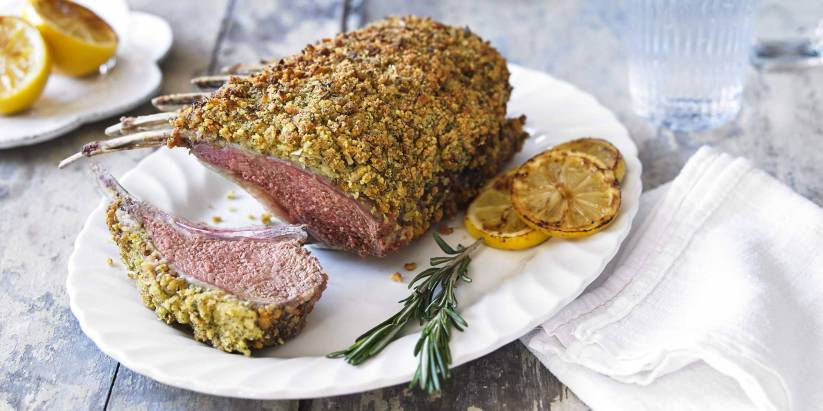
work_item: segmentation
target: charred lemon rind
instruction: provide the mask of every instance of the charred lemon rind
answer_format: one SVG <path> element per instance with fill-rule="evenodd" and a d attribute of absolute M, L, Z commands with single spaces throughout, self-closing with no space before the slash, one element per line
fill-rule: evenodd
<path fill-rule="evenodd" d="M 614 218 L 609 219 L 604 224 L 592 229 L 584 231 L 575 231 L 555 229 L 545 228 L 520 215 L 524 222 L 524 223 L 535 230 L 545 234 L 548 238 L 552 237 L 570 239 L 585 237 L 595 234 L 607 228 L 614 220 Z"/>
<path fill-rule="evenodd" d="M 560 150 L 551 150 L 533 157 L 519 168 L 512 181 L 512 202 L 514 209 L 526 225 L 554 237 L 567 238 L 578 238 L 594 234 L 608 227 L 617 216 L 621 203 L 620 185 L 613 170 L 604 167 L 603 162 L 590 155 L 574 151 Z M 577 181 L 571 181 L 578 186 L 569 186 L 570 182 L 562 179 L 571 179 L 574 172 L 583 176 Z M 598 204 L 579 197 L 597 195 Z M 589 211 L 584 221 L 572 221 L 584 215 L 583 211 Z"/>
<path fill-rule="evenodd" d="M 550 236 L 541 230 L 535 229 L 530 226 L 529 230 L 509 236 L 493 235 L 485 232 L 481 229 L 477 227 L 467 218 L 464 223 L 468 232 L 473 238 L 482 239 L 484 244 L 490 247 L 498 249 L 514 251 L 526 249 L 537 246 L 550 238 Z"/>
<path fill-rule="evenodd" d="M 602 163 L 603 167 L 613 171 L 618 182 L 622 184 L 626 171 L 626 164 L 621 152 L 610 142 L 604 139 L 593 137 L 584 137 L 559 144 L 553 147 L 552 150 L 577 152 L 587 154 L 593 157 Z"/>
<path fill-rule="evenodd" d="M 533 247 L 547 240 L 550 236 L 541 231 L 528 226 L 518 217 L 511 204 L 511 181 L 517 170 L 513 169 L 499 176 L 486 185 L 471 204 L 467 210 L 464 223 L 469 234 L 475 238 L 482 238 L 484 243 L 493 248 L 508 250 L 520 250 Z"/>

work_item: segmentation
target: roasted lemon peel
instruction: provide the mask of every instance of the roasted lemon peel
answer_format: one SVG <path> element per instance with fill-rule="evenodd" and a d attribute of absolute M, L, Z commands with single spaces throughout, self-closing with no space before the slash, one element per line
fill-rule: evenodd
<path fill-rule="evenodd" d="M 555 237 L 572 238 L 588 236 L 604 229 L 611 223 L 618 213 L 621 202 L 621 195 L 619 183 L 613 171 L 604 167 L 603 162 L 592 156 L 584 153 L 562 150 L 551 150 L 533 157 L 519 168 L 512 181 L 512 201 L 514 208 L 526 224 L 547 234 Z"/>
<path fill-rule="evenodd" d="M 613 144 L 603 139 L 590 137 L 586 137 L 559 144 L 552 149 L 562 151 L 560 150 L 579 152 L 590 155 L 602 162 L 604 167 L 610 169 L 614 172 L 618 182 L 622 183 L 625 176 L 626 170 L 625 160 L 619 150 Z"/>
<path fill-rule="evenodd" d="M 493 248 L 509 250 L 520 250 L 536 246 L 549 238 L 547 234 L 529 226 L 522 221 L 513 208 L 511 198 L 511 188 L 512 180 L 517 170 L 511 170 L 496 178 L 488 184 L 468 207 L 464 223 L 470 235 L 476 238 L 482 238 L 484 243 Z"/>
<path fill-rule="evenodd" d="M 24 17 L 39 30 L 48 45 L 55 67 L 59 72 L 72 76 L 82 76 L 98 72 L 99 68 L 115 55 L 118 43 L 117 35 L 108 23 L 92 11 L 76 3 L 65 0 L 30 0 L 24 11 Z"/>

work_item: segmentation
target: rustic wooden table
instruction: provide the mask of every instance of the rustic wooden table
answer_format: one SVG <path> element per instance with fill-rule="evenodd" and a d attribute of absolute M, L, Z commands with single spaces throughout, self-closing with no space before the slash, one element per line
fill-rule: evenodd
<path fill-rule="evenodd" d="M 673 178 L 686 160 L 701 144 L 712 144 L 732 154 L 745 156 L 804 196 L 823 206 L 823 160 L 819 147 L 823 134 L 823 69 L 779 74 L 750 73 L 743 112 L 736 121 L 720 129 L 698 134 L 675 134 L 651 127 L 630 112 L 625 69 L 614 28 L 620 24 L 623 15 L 602 3 L 579 0 L 519 0 L 510 2 L 445 0 L 402 1 L 398 0 L 322 0 L 305 1 L 201 0 L 194 2 L 131 0 L 132 7 L 164 16 L 172 25 L 176 43 L 162 66 L 165 75 L 162 92 L 188 91 L 188 79 L 231 63 L 290 54 L 315 39 L 357 27 L 389 14 L 423 14 L 448 23 L 467 26 L 493 43 L 509 60 L 550 73 L 586 89 L 619 115 L 637 143 L 644 166 L 643 183 L 649 189 Z M 355 395 L 299 401 L 250 401 L 209 396 L 165 386 L 134 373 L 104 355 L 83 335 L 69 309 L 64 284 L 67 261 L 75 235 L 99 198 L 83 167 L 57 171 L 55 164 L 88 140 L 99 138 L 111 119 L 80 128 L 57 140 L 29 147 L 0 151 L 0 410 L 13 409 L 356 409 L 587 409 L 517 341 L 458 369 L 441 394 L 432 397 L 398 386 Z M 102 159 L 118 175 L 149 153 L 145 150 Z M 144 114 L 152 110 L 146 105 L 130 114 Z"/>

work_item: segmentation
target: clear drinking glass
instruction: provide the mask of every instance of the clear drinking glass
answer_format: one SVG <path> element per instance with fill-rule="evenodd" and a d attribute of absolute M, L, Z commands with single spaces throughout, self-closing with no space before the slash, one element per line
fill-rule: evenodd
<path fill-rule="evenodd" d="M 680 131 L 696 131 L 718 126 L 734 118 L 739 111 L 744 77 L 753 36 L 753 25 L 757 0 L 626 0 L 626 26 L 624 36 L 628 61 L 630 90 L 637 113 L 657 125 Z"/>

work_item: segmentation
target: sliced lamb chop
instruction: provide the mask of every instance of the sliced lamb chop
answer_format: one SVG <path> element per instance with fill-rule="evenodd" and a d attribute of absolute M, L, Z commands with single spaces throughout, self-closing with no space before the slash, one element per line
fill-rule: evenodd
<path fill-rule="evenodd" d="M 284 343 L 299 333 L 308 315 L 326 287 L 327 276 L 316 259 L 301 244 L 308 239 L 304 227 L 295 225 L 265 226 L 236 229 L 219 229 L 171 215 L 133 197 L 111 176 L 95 165 L 94 169 L 101 186 L 114 198 L 107 212 L 107 223 L 131 278 L 135 279 L 144 304 L 165 322 L 182 324 L 191 328 L 195 338 L 224 351 L 250 355 L 251 350 Z"/>
<path fill-rule="evenodd" d="M 186 147 L 202 162 L 237 182 L 286 222 L 304 224 L 311 235 L 327 245 L 362 255 L 383 256 L 400 248 L 467 203 L 489 178 L 493 177 L 520 148 L 527 135 L 523 130 L 525 118 L 505 119 L 506 107 L 511 91 L 506 61 L 494 48 L 466 28 L 452 27 L 428 19 L 410 16 L 383 20 L 364 28 L 307 46 L 302 52 L 275 62 L 229 68 L 227 76 L 196 79 L 196 84 L 217 91 L 163 96 L 153 100 L 160 110 L 180 110 L 175 119 L 163 124 L 163 116 L 149 119 L 130 119 L 108 130 L 120 138 L 87 144 L 82 151 L 61 163 L 61 167 L 81 157 L 146 146 Z"/>

